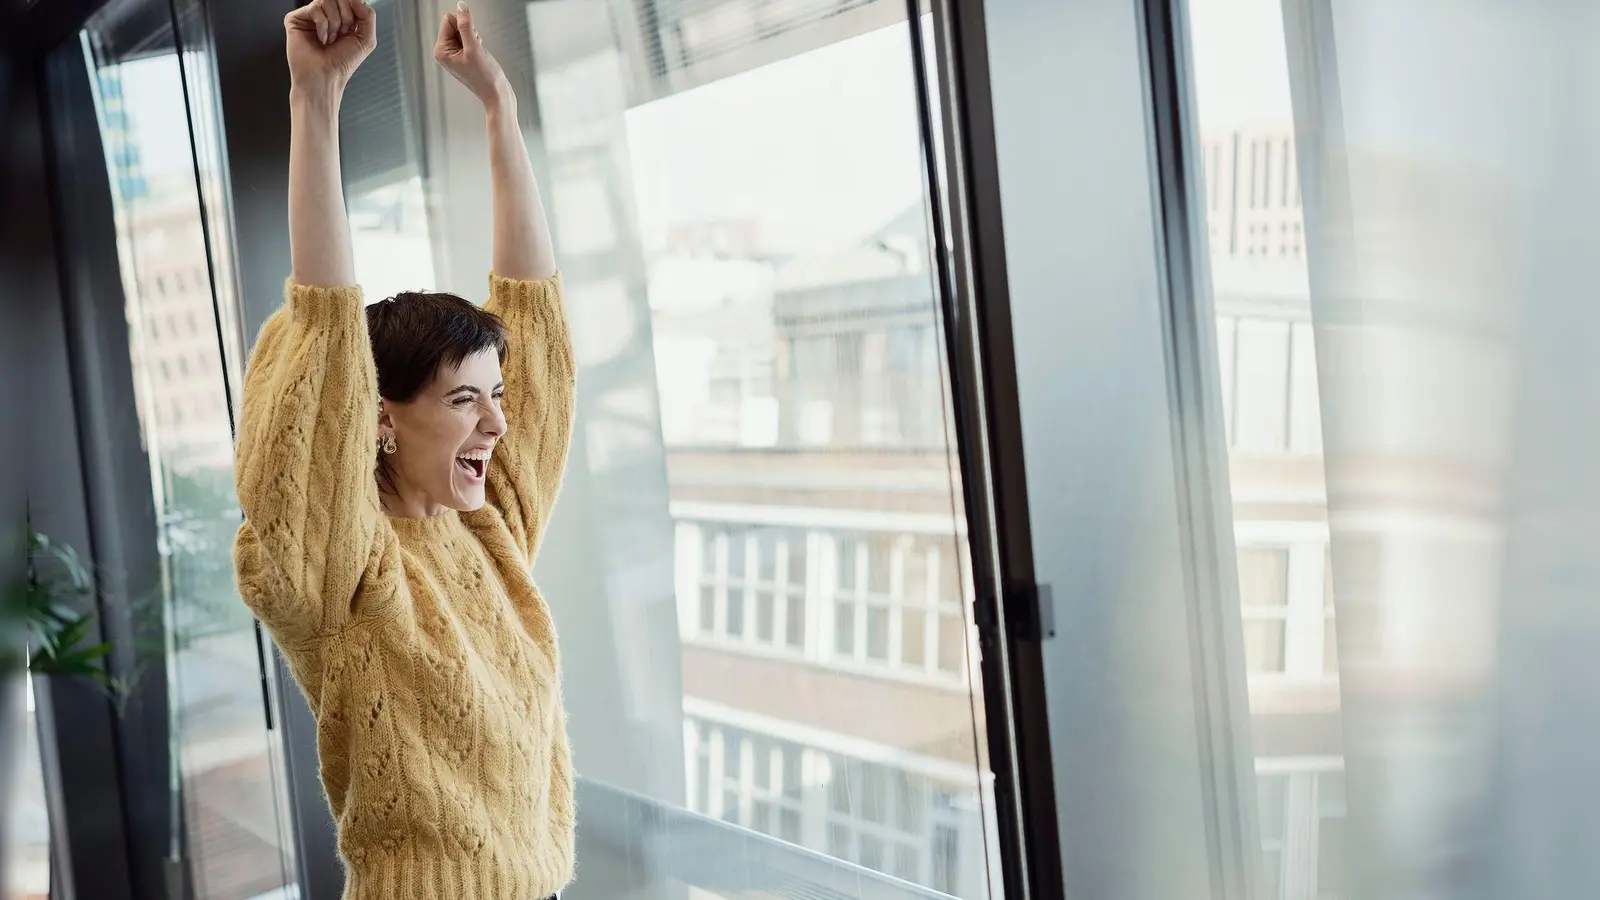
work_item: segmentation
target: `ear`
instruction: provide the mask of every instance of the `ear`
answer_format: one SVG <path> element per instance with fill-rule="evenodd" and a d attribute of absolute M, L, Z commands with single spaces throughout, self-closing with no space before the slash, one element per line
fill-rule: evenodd
<path fill-rule="evenodd" d="M 393 418 L 389 412 L 384 400 L 379 398 L 378 435 L 381 438 L 387 436 L 393 436 L 395 431 Z"/>

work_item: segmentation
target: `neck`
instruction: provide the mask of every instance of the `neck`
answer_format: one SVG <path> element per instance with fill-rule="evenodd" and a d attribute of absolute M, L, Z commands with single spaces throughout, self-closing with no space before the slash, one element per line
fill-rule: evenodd
<path fill-rule="evenodd" d="M 393 491 L 380 488 L 380 497 L 385 515 L 397 518 L 422 518 L 440 515 L 447 511 L 448 507 L 433 501 L 418 493 L 399 488 Z"/>

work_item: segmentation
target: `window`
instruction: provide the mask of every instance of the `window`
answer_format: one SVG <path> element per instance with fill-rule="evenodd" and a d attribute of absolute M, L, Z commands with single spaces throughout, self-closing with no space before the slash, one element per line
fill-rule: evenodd
<path fill-rule="evenodd" d="M 1262 851 L 1264 896 L 1270 900 L 1308 897 L 1317 900 L 1341 900 L 1346 894 L 1345 819 L 1345 776 L 1337 764 L 1326 759 L 1300 760 L 1291 757 L 1258 760 L 1256 790 Z"/>
<path fill-rule="evenodd" d="M 957 798 L 971 791 L 897 766 L 871 762 L 820 747 L 706 719 L 688 718 L 685 723 L 690 809 L 899 878 L 956 894 L 959 883 L 964 838 Z"/>
<path fill-rule="evenodd" d="M 164 624 L 166 640 L 138 652 L 148 671 L 163 673 L 165 710 L 146 710 L 144 722 L 164 722 L 173 762 L 171 797 L 159 798 L 159 805 L 182 804 L 173 839 L 182 843 L 185 871 L 172 873 L 198 889 L 200 898 L 270 895 L 281 890 L 295 867 L 276 739 L 262 715 L 263 684 L 253 620 L 236 593 L 231 550 L 240 515 L 234 491 L 233 449 L 227 413 L 223 337 L 236 332 L 229 278 L 219 278 L 216 287 L 190 276 L 194 259 L 209 258 L 225 264 L 232 241 L 225 203 L 217 202 L 224 187 L 211 78 L 200 54 L 175 54 L 172 26 L 197 21 L 179 5 L 134 0 L 90 18 L 79 44 L 90 78 L 109 180 L 122 296 L 130 340 L 131 379 L 150 465 L 148 484 L 161 566 L 158 588 L 144 602 Z"/>
<path fill-rule="evenodd" d="M 926 853 L 922 839 L 928 799 L 922 780 L 880 765 L 832 757 L 826 759 L 829 796 L 827 823 L 829 854 L 910 880 L 918 880 Z"/>
<path fill-rule="evenodd" d="M 694 524 L 700 538 L 700 571 L 697 608 L 699 636 L 782 649 L 803 650 L 806 640 L 807 532 L 791 529 L 749 528 L 711 523 Z"/>
<path fill-rule="evenodd" d="M 1333 597 L 1316 342 L 1313 326 L 1288 62 L 1284 53 L 1283 5 L 1267 0 L 1196 0 L 1190 5 L 1199 127 L 1209 140 L 1243 140 L 1262 147 L 1264 209 L 1242 203 L 1212 214 L 1221 220 L 1234 215 L 1252 224 L 1251 253 L 1238 253 L 1218 241 L 1210 245 L 1212 293 L 1217 319 L 1218 381 L 1225 416 L 1244 656 L 1230 663 L 1244 668 L 1254 734 L 1264 896 L 1272 900 L 1334 897 L 1340 890 L 1341 865 L 1329 861 L 1342 854 L 1342 813 L 1323 820 L 1321 795 L 1331 811 L 1342 768 L 1339 683 L 1339 646 Z M 1221 182 L 1241 177 L 1228 163 L 1206 177 Z M 1262 226 L 1256 254 L 1253 225 Z M 1338 619 L 1347 612 L 1341 590 Z"/>
<path fill-rule="evenodd" d="M 1286 840 L 1288 789 L 1288 777 L 1280 775 L 1259 776 L 1257 783 L 1258 821 L 1262 848 L 1264 896 L 1272 900 L 1283 897 L 1283 868 Z"/>
<path fill-rule="evenodd" d="M 476 16 L 505 26 L 484 34 L 515 88 L 560 261 L 577 359 L 576 443 L 537 572 L 566 645 L 610 650 L 562 654 L 572 731 L 609 736 L 605 753 L 574 761 L 586 790 L 660 790 L 650 797 L 827 853 L 827 759 L 861 759 L 939 781 L 953 798 L 936 839 L 960 858 L 934 864 L 935 816 L 924 814 L 925 833 L 883 848 L 884 872 L 915 872 L 921 885 L 948 884 L 965 900 L 988 897 L 982 815 L 987 796 L 966 668 L 967 605 L 957 567 L 962 511 L 951 478 L 938 313 L 908 31 L 892 10 L 826 17 L 804 4 L 661 5 L 648 17 L 615 5 L 479 1 Z M 380 38 L 377 51 L 355 76 L 364 103 L 343 106 L 342 147 L 358 277 L 370 298 L 422 287 L 481 298 L 491 241 L 488 171 L 476 109 L 408 40 Z M 589 871 L 633 865 L 647 853 L 586 860 Z M 425 4 L 401 0 L 378 26 L 422 14 Z M 909 720 L 886 718 L 864 695 L 917 713 Z M 682 735 L 683 757 L 662 750 L 660 734 Z M 777 41 L 741 29 L 751 11 Z M 874 858 L 872 842 L 851 838 L 850 853 Z M 850 556 L 846 584 L 837 570 L 839 552 Z M 682 872 L 650 870 L 643 877 L 666 880 Z M 924 730 L 951 738 L 925 745 Z"/>
<path fill-rule="evenodd" d="M 728 726 L 690 720 L 685 721 L 686 738 L 690 746 L 690 809 L 794 843 L 800 843 L 803 788 L 801 773 L 803 747 Z"/>
<path fill-rule="evenodd" d="M 1346 824 L 1345 777 L 1342 772 L 1331 772 L 1317 776 L 1317 895 L 1320 900 L 1336 900 L 1347 895 L 1347 884 L 1345 830 Z"/>
<path fill-rule="evenodd" d="M 962 617 L 960 568 L 954 541 L 921 536 L 842 534 L 834 538 L 837 584 L 833 599 L 834 654 L 856 662 L 889 664 L 900 670 L 959 675 L 964 669 L 966 628 Z"/>
<path fill-rule="evenodd" d="M 1238 552 L 1239 588 L 1244 617 L 1246 664 L 1248 673 L 1283 673 L 1286 667 L 1285 650 L 1288 621 L 1288 550 L 1273 548 L 1241 548 Z"/>

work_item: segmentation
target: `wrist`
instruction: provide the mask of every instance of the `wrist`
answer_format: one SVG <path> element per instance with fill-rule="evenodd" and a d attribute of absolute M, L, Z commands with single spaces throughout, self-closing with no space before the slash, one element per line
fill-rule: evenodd
<path fill-rule="evenodd" d="M 291 83 L 290 96 L 291 111 L 333 115 L 337 115 L 341 103 L 344 88 L 343 84 L 331 79 L 317 79 L 315 80 L 296 80 Z"/>
<path fill-rule="evenodd" d="M 491 117 L 498 116 L 509 116 L 514 119 L 517 112 L 517 102 L 515 94 L 508 80 L 502 75 L 498 80 L 488 96 L 483 99 L 483 103 L 486 114 Z"/>

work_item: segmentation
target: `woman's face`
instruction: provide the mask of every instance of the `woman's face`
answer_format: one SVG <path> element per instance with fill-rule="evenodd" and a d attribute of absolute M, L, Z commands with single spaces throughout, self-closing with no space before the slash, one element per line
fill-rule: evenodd
<path fill-rule="evenodd" d="M 393 474 L 393 496 L 386 498 L 391 514 L 410 516 L 435 515 L 447 509 L 474 511 L 485 503 L 485 477 L 494 447 L 507 428 L 500 406 L 503 384 L 497 351 L 490 348 L 463 359 L 458 365 L 442 365 L 430 383 L 412 400 L 402 403 L 383 400 L 379 421 L 379 437 L 392 436 L 397 450 L 384 456 Z"/>

